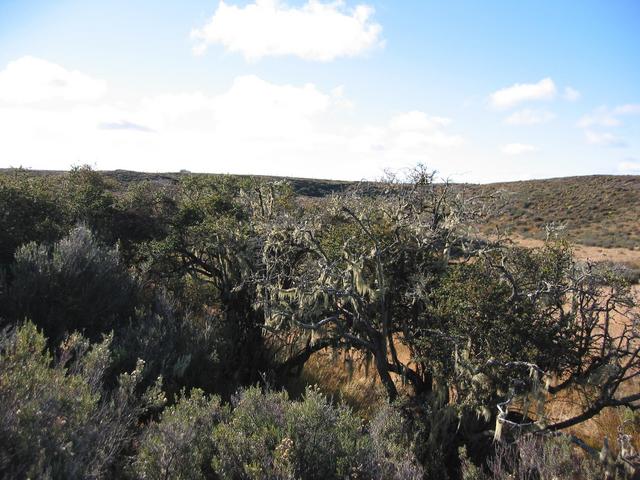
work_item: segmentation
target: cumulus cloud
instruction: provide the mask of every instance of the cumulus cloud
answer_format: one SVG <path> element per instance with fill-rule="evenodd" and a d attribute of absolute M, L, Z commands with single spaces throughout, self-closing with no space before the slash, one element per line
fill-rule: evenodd
<path fill-rule="evenodd" d="M 221 45 L 229 52 L 241 53 L 247 60 L 254 61 L 267 56 L 277 56 L 292 55 L 308 60 L 321 61 L 329 61 L 339 57 L 349 57 L 356 56 L 382 44 L 381 35 L 382 27 L 371 19 L 375 10 L 370 6 L 362 4 L 348 9 L 342 0 L 326 3 L 316 0 L 311 0 L 299 7 L 292 7 L 279 0 L 258 0 L 243 7 L 228 4 L 221 0 L 213 16 L 206 25 L 191 32 L 195 54 L 203 54 L 210 45 Z"/>
<path fill-rule="evenodd" d="M 376 125 L 362 125 L 351 114 L 354 106 L 341 86 L 325 90 L 313 84 L 277 84 L 254 75 L 236 77 L 226 89 L 216 94 L 195 91 L 173 92 L 140 98 L 118 99 L 113 94 L 99 98 L 95 95 L 67 95 L 63 97 L 74 101 L 0 104 L 0 129 L 3 133 L 0 156 L 5 166 L 21 164 L 33 168 L 67 168 L 72 164 L 90 163 L 104 169 L 125 168 L 153 171 L 169 171 L 184 168 L 194 171 L 308 176 L 357 179 L 379 175 L 385 167 L 405 166 L 432 159 L 434 169 L 438 161 L 446 167 L 443 153 L 463 144 L 463 137 L 451 130 L 452 119 L 416 110 L 403 112 L 384 118 Z M 51 99 L 52 95 L 42 96 L 35 84 L 35 93 L 26 89 L 21 98 Z M 76 78 L 89 78 L 79 72 Z"/>
<path fill-rule="evenodd" d="M 586 142 L 592 145 L 615 147 L 627 147 L 627 142 L 613 133 L 602 130 L 621 126 L 624 124 L 623 117 L 636 115 L 640 115 L 640 104 L 629 103 L 610 108 L 603 106 L 596 109 L 591 113 L 581 117 L 576 125 L 584 130 Z"/>
<path fill-rule="evenodd" d="M 393 117 L 390 121 L 390 125 L 391 129 L 399 131 L 405 130 L 408 131 L 428 131 L 437 129 L 448 125 L 451 123 L 451 119 L 437 116 L 432 116 L 420 111 L 411 111 L 405 113 L 399 114 Z"/>
<path fill-rule="evenodd" d="M 611 147 L 624 147 L 628 144 L 621 138 L 611 133 L 607 132 L 598 132 L 587 130 L 585 133 L 585 138 L 588 144 L 600 146 Z"/>
<path fill-rule="evenodd" d="M 563 96 L 565 100 L 573 102 L 579 100 L 581 97 L 581 93 L 577 90 L 569 86 L 566 86 L 564 90 L 564 94 Z"/>
<path fill-rule="evenodd" d="M 601 107 L 592 113 L 582 116 L 577 123 L 578 127 L 583 128 L 587 128 L 596 126 L 601 127 L 612 127 L 619 126 L 621 122 L 610 110 Z"/>
<path fill-rule="evenodd" d="M 506 88 L 496 91 L 490 95 L 490 103 L 495 108 L 502 109 L 511 108 L 525 102 L 533 101 L 550 100 L 556 96 L 557 90 L 556 86 L 551 78 L 545 78 L 536 83 L 524 84 L 516 84 Z"/>
<path fill-rule="evenodd" d="M 505 119 L 505 123 L 512 125 L 531 125 L 547 123 L 555 118 L 555 113 L 545 110 L 522 109 L 513 113 Z"/>
<path fill-rule="evenodd" d="M 0 102 L 15 104 L 31 104 L 39 102 L 52 100 L 75 101 L 92 101 L 103 97 L 107 90 L 106 82 L 76 71 L 68 70 L 54 63 L 30 56 L 25 56 L 8 64 L 4 70 L 0 71 Z"/>
<path fill-rule="evenodd" d="M 143 125 L 137 124 L 129 121 L 123 120 L 124 121 L 108 122 L 103 122 L 99 123 L 98 128 L 104 130 L 125 130 L 145 132 L 153 132 L 153 130 Z"/>
<path fill-rule="evenodd" d="M 385 126 L 368 126 L 355 133 L 350 142 L 351 150 L 358 153 L 367 153 L 386 152 L 404 157 L 416 155 L 420 156 L 434 149 L 446 149 L 461 146 L 464 142 L 463 136 L 449 132 L 444 128 L 453 123 L 451 119 L 439 116 L 433 116 L 421 111 L 410 111 L 394 115 Z"/>
<path fill-rule="evenodd" d="M 312 83 L 300 87 L 289 85 L 276 85 L 265 81 L 256 76 L 243 76 L 235 79 L 229 91 L 217 97 L 213 103 L 213 110 L 216 121 L 216 130 L 230 136 L 277 137 L 294 137 L 312 131 L 312 117 L 326 111 L 330 104 L 330 95 L 321 92 Z"/>
<path fill-rule="evenodd" d="M 613 110 L 613 114 L 618 116 L 623 115 L 635 115 L 640 114 L 640 104 L 626 104 L 617 106 Z"/>
<path fill-rule="evenodd" d="M 533 152 L 537 150 L 533 145 L 518 143 L 510 143 L 501 147 L 502 153 L 512 156 L 520 155 Z"/>

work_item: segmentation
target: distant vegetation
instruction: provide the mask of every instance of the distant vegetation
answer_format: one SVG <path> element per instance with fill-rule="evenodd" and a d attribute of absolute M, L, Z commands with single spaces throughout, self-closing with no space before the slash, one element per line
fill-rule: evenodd
<path fill-rule="evenodd" d="M 501 193 L 503 210 L 486 227 L 486 232 L 495 233 L 495 228 L 527 238 L 544 239 L 546 226 L 552 224 L 564 227 L 566 239 L 579 244 L 609 248 L 615 247 L 640 250 L 640 176 L 592 175 L 588 176 L 487 184 L 489 185 L 457 185 L 473 193 Z M 177 184 L 181 176 L 192 175 L 186 172 L 176 173 L 145 173 L 121 170 L 103 172 L 104 177 L 113 180 L 113 189 L 126 189 L 129 185 L 145 181 L 165 185 Z M 297 195 L 315 198 L 322 198 L 335 193 L 341 193 L 354 186 L 356 182 L 295 178 L 286 178 Z M 28 175 L 65 175 L 63 172 L 28 171 Z M 375 183 L 367 183 L 370 192 L 378 191 Z M 281 179 L 273 177 L 253 177 L 275 181 Z M 195 174 L 202 177 L 215 176 L 208 174 Z M 10 174 L 12 170 L 5 170 L 5 175 Z"/>
<path fill-rule="evenodd" d="M 494 186 L 447 185 L 435 182 L 434 174 L 420 166 L 401 179 L 390 176 L 374 184 L 255 177 L 178 174 L 100 173 L 85 167 L 58 174 L 13 170 L 0 175 L 0 478 L 277 479 L 472 479 L 631 478 L 638 473 L 640 338 L 637 296 L 629 276 L 612 264 L 578 260 L 562 232 L 549 227 L 540 246 L 525 249 L 504 236 L 487 234 L 495 226 L 523 234 L 512 210 L 520 202 L 539 202 L 525 208 L 551 215 L 561 204 L 586 217 L 589 208 L 567 199 L 590 199 L 571 179 L 542 181 L 548 195 L 564 195 L 564 201 L 540 196 L 530 183 L 510 184 L 511 195 Z M 370 397 L 366 410 L 351 409 L 335 390 L 304 382 L 319 355 L 331 356 L 350 377 L 356 369 L 377 386 L 380 402 Z M 636 177 L 598 180 L 609 190 L 628 182 L 626 194 L 611 195 L 610 205 L 630 218 Z M 576 429 L 610 413 L 617 419 L 609 439 L 582 437 Z M 570 238 L 579 231 L 567 221 Z"/>
<path fill-rule="evenodd" d="M 566 234 L 571 241 L 581 244 L 608 248 L 617 247 L 640 250 L 640 176 L 603 176 L 572 177 L 544 180 L 537 180 L 488 185 L 487 189 L 503 191 L 505 195 L 505 211 L 492 224 L 509 230 L 521 236 L 535 238 L 544 238 L 545 225 L 553 223 L 566 226 Z"/>

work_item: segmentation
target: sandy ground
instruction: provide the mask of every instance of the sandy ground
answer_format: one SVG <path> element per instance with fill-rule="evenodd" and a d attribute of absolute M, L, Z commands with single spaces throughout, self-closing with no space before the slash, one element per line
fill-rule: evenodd
<path fill-rule="evenodd" d="M 633 250 L 622 248 L 608 248 L 588 246 L 577 244 L 573 244 L 574 251 L 576 258 L 583 260 L 602 261 L 609 261 L 619 263 L 632 263 L 640 265 L 640 250 Z M 545 243 L 541 240 L 518 237 L 513 238 L 517 244 L 525 247 L 532 248 L 541 247 Z"/>

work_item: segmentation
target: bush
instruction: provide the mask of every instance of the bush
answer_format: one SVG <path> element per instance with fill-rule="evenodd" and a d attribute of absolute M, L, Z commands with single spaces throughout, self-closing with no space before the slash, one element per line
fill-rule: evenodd
<path fill-rule="evenodd" d="M 151 423 L 146 429 L 140 441 L 138 453 L 133 465 L 134 472 L 140 479 L 154 479 L 169 478 L 178 480 L 185 479 L 195 480 L 214 477 L 210 463 L 214 452 L 212 435 L 214 426 L 222 420 L 226 414 L 226 410 L 222 408 L 218 397 L 207 397 L 202 390 L 193 389 L 188 396 L 183 393 L 176 404 L 166 409 L 162 414 L 158 422 Z"/>
<path fill-rule="evenodd" d="M 389 479 L 423 479 L 423 469 L 415 457 L 411 431 L 406 421 L 399 410 L 389 405 L 384 405 L 372 420 L 369 427 L 372 444 L 372 454 L 374 458 L 374 465 L 376 472 L 376 478 Z"/>
<path fill-rule="evenodd" d="M 120 263 L 117 249 L 102 247 L 86 227 L 78 227 L 52 247 L 30 243 L 18 249 L 11 271 L 12 281 L 7 289 L 6 298 L 9 320 L 22 321 L 28 318 L 44 329 L 45 333 L 54 344 L 60 341 L 67 332 L 78 330 L 94 341 L 99 339 L 101 334 L 108 332 L 119 323 L 124 323 L 133 315 L 136 304 L 137 285 Z"/>
<path fill-rule="evenodd" d="M 189 396 L 182 394 L 175 406 L 166 410 L 157 422 L 150 423 L 141 437 L 138 453 L 133 465 L 134 474 L 141 478 L 162 478 L 283 479 L 421 479 L 422 471 L 413 455 L 405 423 L 396 411 L 390 408 L 382 411 L 370 434 L 362 425 L 362 421 L 345 406 L 334 406 L 317 389 L 309 388 L 301 401 L 290 401 L 284 392 L 263 392 L 255 386 L 237 393 L 230 408 L 222 408 L 218 397 L 207 397 L 201 390 L 193 390 Z"/>
<path fill-rule="evenodd" d="M 594 480 L 604 478 L 604 472 L 601 464 L 595 459 L 579 451 L 570 443 L 569 439 L 562 437 L 552 437 L 548 438 L 532 435 L 523 435 L 511 444 L 497 444 L 494 456 L 488 459 L 486 471 L 472 464 L 463 453 L 463 480 L 512 480 L 547 479 L 569 479 L 578 478 L 588 480 Z"/>
<path fill-rule="evenodd" d="M 67 227 L 67 219 L 63 208 L 60 203 L 58 193 L 55 188 L 40 179 L 30 178 L 23 172 L 18 170 L 13 175 L 0 175 L 0 269 L 9 265 L 17 248 L 22 244 L 34 241 L 39 242 L 51 242 L 57 240 L 63 236 Z"/>
<path fill-rule="evenodd" d="M 133 437 L 138 418 L 147 408 L 159 405 L 163 399 L 158 384 L 140 397 L 137 392 L 144 364 L 140 361 L 135 370 L 129 374 L 120 375 L 117 388 L 108 394 L 102 387 L 103 374 L 109 363 L 111 338 L 107 337 L 100 343 L 92 345 L 80 335 L 71 335 L 62 345 L 56 361 L 46 349 L 46 338 L 31 322 L 0 335 L 0 478 L 44 478 L 63 479 L 86 478 L 105 478 L 121 466 L 121 453 Z"/>
<path fill-rule="evenodd" d="M 353 414 L 351 410 L 344 406 L 335 407 L 316 389 L 308 388 L 302 401 L 291 403 L 286 416 L 287 435 L 281 443 L 277 452 L 277 461 L 290 461 L 295 478 L 313 479 L 348 478 L 360 478 L 367 472 L 371 471 L 372 463 L 370 438 L 364 434 L 361 420 Z"/>
<path fill-rule="evenodd" d="M 229 329 L 232 325 L 222 320 L 219 315 L 195 314 L 184 311 L 176 300 L 166 292 L 155 291 L 151 300 L 138 307 L 132 321 L 115 332 L 114 341 L 114 371 L 121 371 L 132 368 L 137 358 L 145 358 L 148 378 L 163 377 L 163 387 L 170 399 L 183 389 L 201 388 L 208 393 L 216 393 L 227 399 L 240 386 L 233 377 L 234 365 L 229 351 L 238 348 Z"/>
<path fill-rule="evenodd" d="M 257 388 L 250 388 L 239 393 L 233 400 L 233 412 L 228 422 L 219 425 L 214 431 L 217 453 L 213 460 L 213 466 L 217 474 L 224 479 L 247 478 L 245 479 L 289 478 L 293 473 L 288 462 L 289 454 L 285 440 L 286 415 L 288 399 L 285 393 L 268 392 L 264 394 Z M 276 458 L 276 449 L 278 449 L 278 458 Z"/>

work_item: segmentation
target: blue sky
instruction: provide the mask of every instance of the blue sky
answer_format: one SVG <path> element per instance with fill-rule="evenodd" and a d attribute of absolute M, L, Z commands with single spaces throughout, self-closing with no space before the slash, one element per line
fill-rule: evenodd
<path fill-rule="evenodd" d="M 185 0 L 180 2 L 63 0 L 56 1 L 0 0 L 0 167 L 15 166 L 57 169 L 87 163 L 101 169 L 123 168 L 152 171 L 188 169 L 192 171 L 286 175 L 357 179 L 379 177 L 385 168 L 400 169 L 422 162 L 457 181 L 492 181 L 603 173 L 640 174 L 640 63 L 638 59 L 640 4 L 636 1 L 527 2 L 425 1 L 249 1 Z"/>

